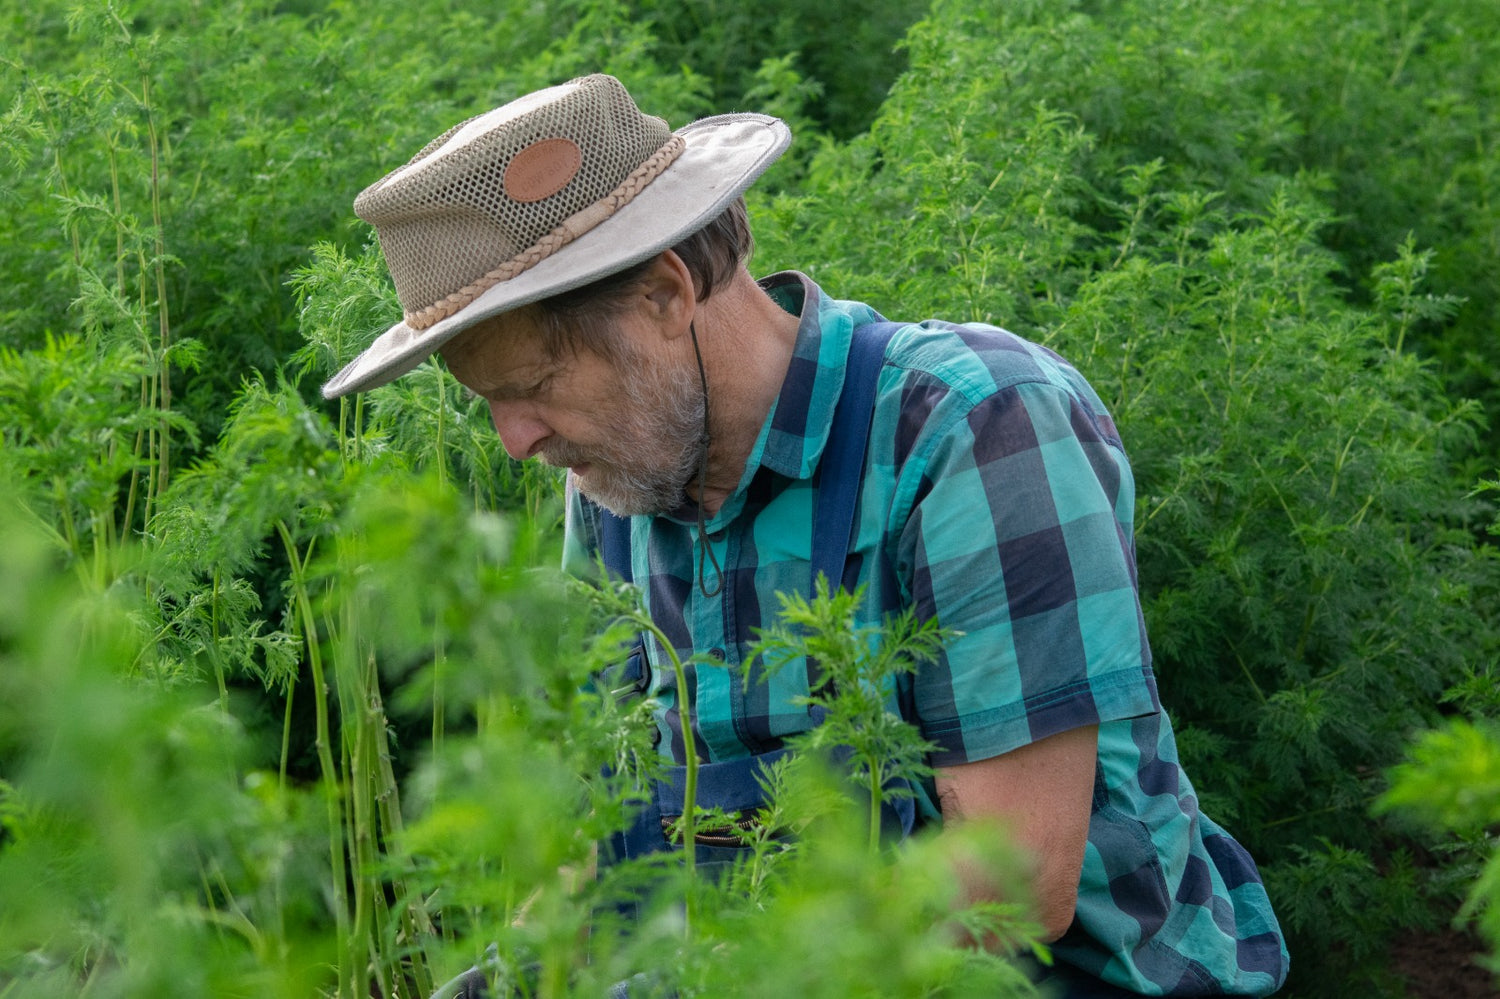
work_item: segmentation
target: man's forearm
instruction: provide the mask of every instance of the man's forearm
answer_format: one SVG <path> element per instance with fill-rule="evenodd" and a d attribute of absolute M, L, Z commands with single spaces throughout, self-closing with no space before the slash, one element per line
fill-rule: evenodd
<path fill-rule="evenodd" d="M 945 822 L 993 821 L 1028 858 L 1032 901 L 1046 941 L 1056 940 L 1067 930 L 1073 919 L 1088 830 L 1097 758 L 1097 726 L 1088 726 L 1063 732 L 996 757 L 939 770 L 936 783 Z M 994 878 L 977 863 L 960 863 L 958 872 L 967 901 L 1003 900 Z"/>

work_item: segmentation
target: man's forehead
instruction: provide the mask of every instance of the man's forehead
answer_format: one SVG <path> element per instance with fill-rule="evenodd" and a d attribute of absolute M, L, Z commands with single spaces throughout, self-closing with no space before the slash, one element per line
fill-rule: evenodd
<path fill-rule="evenodd" d="M 518 343 L 535 334 L 536 324 L 528 309 L 524 307 L 485 318 L 463 330 L 439 348 L 439 353 L 446 359 L 466 356 L 497 341 L 510 341 Z"/>
<path fill-rule="evenodd" d="M 488 318 L 465 330 L 441 348 L 440 353 L 450 370 L 462 380 L 474 376 L 500 380 L 511 374 L 536 368 L 546 362 L 535 320 L 523 309 Z"/>

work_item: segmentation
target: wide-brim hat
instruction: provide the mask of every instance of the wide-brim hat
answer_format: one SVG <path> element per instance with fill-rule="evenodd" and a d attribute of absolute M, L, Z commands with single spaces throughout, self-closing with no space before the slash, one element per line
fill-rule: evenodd
<path fill-rule="evenodd" d="M 405 316 L 322 387 L 325 399 L 380 386 L 411 370 L 458 333 L 484 319 L 584 285 L 648 259 L 698 231 L 722 213 L 790 145 L 790 131 L 780 119 L 746 112 L 705 118 L 672 132 L 665 121 L 642 113 L 617 79 L 595 74 L 534 93 L 455 126 L 356 198 L 355 213 L 375 228 Z"/>

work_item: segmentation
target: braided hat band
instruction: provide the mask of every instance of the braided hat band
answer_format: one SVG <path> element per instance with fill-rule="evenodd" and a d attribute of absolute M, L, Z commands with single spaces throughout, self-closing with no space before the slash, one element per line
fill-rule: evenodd
<path fill-rule="evenodd" d="M 685 145 L 681 137 L 673 135 L 666 144 L 629 176 L 619 187 L 599 201 L 566 218 L 524 251 L 455 292 L 416 312 L 406 312 L 406 324 L 417 330 L 425 329 L 472 303 L 482 292 L 525 271 L 615 213 L 680 154 Z M 554 139 L 541 142 L 558 142 Z"/>
<path fill-rule="evenodd" d="M 735 114 L 703 119 L 673 133 L 662 119 L 643 114 L 617 79 L 596 74 L 543 90 L 456 125 L 425 146 L 413 159 L 366 189 L 355 201 L 355 213 L 374 226 L 405 317 L 323 386 L 326 399 L 374 387 L 413 369 L 457 333 L 490 316 L 575 288 L 648 259 L 711 222 L 786 149 L 791 136 L 781 121 L 763 115 Z"/>

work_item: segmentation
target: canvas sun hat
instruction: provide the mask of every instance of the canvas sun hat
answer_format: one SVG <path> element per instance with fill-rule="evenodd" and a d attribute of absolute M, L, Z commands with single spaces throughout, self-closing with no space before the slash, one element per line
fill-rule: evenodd
<path fill-rule="evenodd" d="M 458 125 L 429 143 L 412 160 L 363 191 L 354 202 L 355 213 L 375 228 L 405 316 L 322 387 L 328 400 L 381 385 L 409 372 L 457 334 L 483 319 L 584 285 L 652 257 L 709 224 L 790 145 L 790 131 L 780 119 L 748 112 L 704 118 L 673 132 L 664 120 L 643 114 L 618 80 L 600 73 L 535 92 Z"/>

